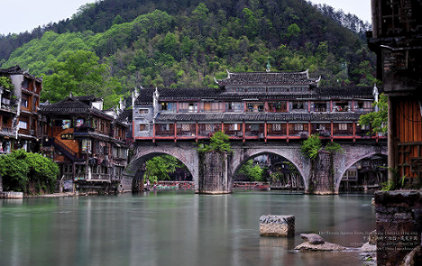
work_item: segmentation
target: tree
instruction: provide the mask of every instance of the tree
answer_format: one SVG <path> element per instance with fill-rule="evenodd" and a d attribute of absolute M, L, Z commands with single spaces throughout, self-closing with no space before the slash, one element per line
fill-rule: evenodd
<path fill-rule="evenodd" d="M 5 76 L 1 76 L 3 77 L 0 77 L 0 87 L 2 87 L 6 89 L 11 90 L 13 87 L 13 85 L 10 78 Z"/>
<path fill-rule="evenodd" d="M 373 134 L 381 133 L 386 134 L 388 129 L 387 125 L 388 119 L 388 109 L 387 96 L 383 94 L 380 94 L 379 101 L 373 103 L 373 106 L 377 108 L 379 110 L 372 112 L 368 113 L 360 116 L 359 121 L 359 125 L 371 126 L 371 130 Z"/>
<path fill-rule="evenodd" d="M 301 150 L 304 155 L 308 158 L 312 160 L 316 159 L 318 155 L 318 153 L 322 147 L 321 141 L 319 137 L 319 135 L 315 134 L 313 135 L 312 135 L 302 143 Z"/>
<path fill-rule="evenodd" d="M 53 73 L 50 75 L 44 75 L 44 80 L 43 99 L 52 102 L 56 102 L 68 96 L 71 91 L 74 96 L 93 95 L 107 97 L 121 87 L 118 81 L 110 78 L 108 71 L 108 65 L 99 63 L 99 59 L 93 52 L 84 50 L 78 50 L 76 51 L 69 51 L 65 53 L 62 60 L 56 61 L 52 64 Z M 106 106 L 112 105 L 113 103 L 106 102 Z"/>
<path fill-rule="evenodd" d="M 263 179 L 264 170 L 258 165 L 260 164 L 254 164 L 252 158 L 242 165 L 242 166 L 239 170 L 239 174 L 241 174 L 247 176 L 250 180 L 255 181 L 262 181 Z"/>
<path fill-rule="evenodd" d="M 200 152 L 209 152 L 213 151 L 222 152 L 231 152 L 231 147 L 229 141 L 229 136 L 220 131 L 216 131 L 210 139 L 210 143 L 209 145 L 199 144 L 201 145 L 199 149 L 197 150 Z"/>
<path fill-rule="evenodd" d="M 177 159 L 172 156 L 168 155 L 163 155 L 161 156 L 157 156 L 151 159 L 146 162 L 146 172 L 145 174 L 148 179 L 153 182 L 159 180 L 163 180 L 170 179 L 170 178 L 169 174 L 175 172 L 176 168 L 179 168 L 184 167 Z"/>
<path fill-rule="evenodd" d="M 59 170 L 57 164 L 50 159 L 39 154 L 29 153 L 23 150 L 14 150 L 11 154 L 0 156 L 0 176 L 2 176 L 4 190 L 10 190 L 28 193 L 40 193 L 44 192 L 49 193 L 55 192 L 54 191 Z"/>

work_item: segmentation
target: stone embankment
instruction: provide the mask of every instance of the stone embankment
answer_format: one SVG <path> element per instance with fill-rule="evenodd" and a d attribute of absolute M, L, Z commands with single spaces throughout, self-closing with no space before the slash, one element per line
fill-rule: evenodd
<path fill-rule="evenodd" d="M 9 191 L 11 192 L 0 192 L 0 199 L 23 199 L 24 195 L 22 192 L 13 192 Z"/>

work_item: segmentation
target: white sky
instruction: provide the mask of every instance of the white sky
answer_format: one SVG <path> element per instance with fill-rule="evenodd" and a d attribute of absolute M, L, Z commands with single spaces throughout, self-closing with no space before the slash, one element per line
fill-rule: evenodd
<path fill-rule="evenodd" d="M 371 1 L 369 0 L 310 0 L 312 3 L 317 4 L 326 4 L 333 7 L 337 10 L 342 9 L 345 13 L 349 13 L 354 14 L 359 17 L 359 18 L 365 22 L 371 22 Z"/>
<path fill-rule="evenodd" d="M 6 35 L 9 33 L 14 33 L 25 32 L 26 30 L 30 31 L 34 28 L 48 24 L 50 22 L 57 22 L 63 19 L 70 18 L 78 9 L 83 4 L 95 2 L 95 0 L 0 0 L 0 34 Z"/>
<path fill-rule="evenodd" d="M 95 2 L 97 0 L 0 0 L 0 34 L 16 33 L 23 32 L 27 30 L 30 31 L 34 28 L 48 24 L 50 22 L 57 22 L 63 19 L 71 17 L 78 9 L 83 4 Z M 370 21 L 370 0 L 310 0 L 314 3 L 325 3 L 332 6 L 336 9 L 341 9 L 347 13 L 355 14 L 364 21 Z"/>

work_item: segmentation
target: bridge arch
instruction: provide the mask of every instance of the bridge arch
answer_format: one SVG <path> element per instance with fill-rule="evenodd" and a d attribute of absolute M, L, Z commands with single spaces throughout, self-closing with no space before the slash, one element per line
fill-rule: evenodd
<path fill-rule="evenodd" d="M 231 175 L 233 176 L 240 168 L 244 163 L 253 158 L 261 155 L 268 154 L 273 154 L 282 157 L 293 164 L 296 168 L 300 174 L 302 178 L 305 190 L 306 192 L 308 189 L 308 179 L 309 175 L 310 165 L 307 164 L 307 160 L 303 157 L 299 149 L 290 148 L 286 147 L 281 147 L 279 148 L 257 148 L 259 149 L 251 148 L 245 149 L 240 150 L 234 149 L 231 167 Z"/>
<path fill-rule="evenodd" d="M 346 150 L 346 154 L 343 156 L 337 156 L 334 163 L 337 167 L 335 173 L 335 192 L 338 193 L 342 179 L 346 171 L 356 163 L 364 159 L 372 157 L 378 155 L 388 156 L 388 153 L 386 147 L 378 148 L 380 147 L 374 147 L 369 150 L 367 146 L 361 149 L 359 146 L 353 146 Z M 340 157 L 341 161 L 338 160 Z"/>
<path fill-rule="evenodd" d="M 126 168 L 125 167 L 124 177 L 126 181 L 124 185 L 124 190 L 131 190 L 132 180 L 137 177 L 137 174 L 142 167 L 146 161 L 156 156 L 164 155 L 168 155 L 172 156 L 184 164 L 192 176 L 192 179 L 195 185 L 195 191 L 198 187 L 198 159 L 197 152 L 194 148 L 190 147 L 182 147 L 172 144 L 168 145 L 150 146 L 146 147 L 142 146 L 138 146 L 136 150 L 135 156 L 130 162 Z"/>

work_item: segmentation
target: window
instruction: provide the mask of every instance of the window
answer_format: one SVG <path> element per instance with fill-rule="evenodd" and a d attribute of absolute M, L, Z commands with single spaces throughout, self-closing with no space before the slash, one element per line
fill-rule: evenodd
<path fill-rule="evenodd" d="M 372 102 L 366 101 L 363 103 L 363 108 L 367 110 L 372 110 L 373 109 Z"/>
<path fill-rule="evenodd" d="M 84 152 L 91 153 L 91 140 L 87 139 L 83 139 L 82 142 L 82 151 Z"/>
<path fill-rule="evenodd" d="M 303 109 L 304 109 L 304 104 L 303 102 L 295 101 L 297 102 L 292 102 L 292 110 Z"/>
<path fill-rule="evenodd" d="M 339 124 L 339 130 L 347 130 L 347 124 L 346 123 L 343 123 Z"/>
<path fill-rule="evenodd" d="M 360 125 L 361 130 L 369 130 L 370 129 L 369 125 Z"/>
<path fill-rule="evenodd" d="M 164 111 L 175 111 L 176 107 L 176 104 L 174 103 L 162 102 L 161 105 L 161 110 Z"/>
<path fill-rule="evenodd" d="M 281 131 L 281 124 L 273 124 L 273 131 Z"/>
<path fill-rule="evenodd" d="M 159 125 L 159 126 L 162 132 L 163 131 L 169 131 L 170 129 L 170 124 L 163 124 Z"/>
<path fill-rule="evenodd" d="M 247 108 L 248 112 L 263 112 L 264 110 L 264 103 L 247 103 Z"/>
<path fill-rule="evenodd" d="M 148 129 L 148 128 L 147 124 L 140 124 L 139 127 L 139 131 L 147 131 Z"/>
<path fill-rule="evenodd" d="M 21 104 L 22 107 L 27 108 L 28 108 L 28 96 L 24 95 L 22 95 Z"/>
<path fill-rule="evenodd" d="M 230 123 L 229 130 L 236 131 L 240 130 L 240 124 L 231 124 Z"/>
<path fill-rule="evenodd" d="M 239 102 L 228 102 L 226 105 L 226 110 L 230 112 L 242 112 L 243 110 L 243 103 Z"/>
<path fill-rule="evenodd" d="M 141 114 L 148 114 L 149 112 L 149 110 L 145 108 L 140 108 L 142 109 L 139 109 L 138 113 Z"/>
<path fill-rule="evenodd" d="M 188 112 L 192 113 L 193 112 L 197 112 L 197 104 L 191 103 L 190 103 L 188 108 Z"/>
<path fill-rule="evenodd" d="M 33 97 L 33 103 L 32 107 L 33 111 L 36 111 L 37 105 L 37 98 L 35 97 Z"/>
<path fill-rule="evenodd" d="M 180 125 L 182 126 L 182 131 L 189 131 L 190 129 L 190 124 L 184 124 Z"/>
<path fill-rule="evenodd" d="M 76 127 L 78 128 L 83 126 L 84 124 L 84 119 L 80 119 L 82 118 L 76 120 Z"/>
<path fill-rule="evenodd" d="M 18 124 L 19 129 L 28 129 L 28 123 L 25 121 L 19 121 L 19 126 Z"/>
<path fill-rule="evenodd" d="M 303 131 L 303 124 L 294 124 L 294 127 L 295 131 Z"/>
<path fill-rule="evenodd" d="M 71 120 L 62 120 L 61 122 L 62 129 L 67 129 L 71 127 Z"/>

